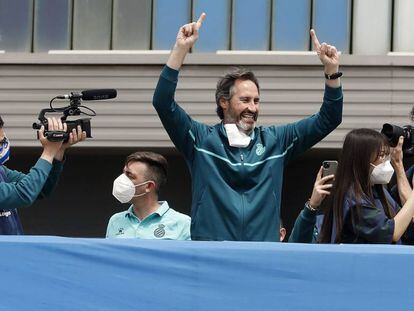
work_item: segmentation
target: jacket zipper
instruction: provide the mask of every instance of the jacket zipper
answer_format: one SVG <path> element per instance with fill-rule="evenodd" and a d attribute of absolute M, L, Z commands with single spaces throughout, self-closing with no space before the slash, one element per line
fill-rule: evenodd
<path fill-rule="evenodd" d="M 245 200 L 245 196 L 243 192 L 241 195 L 241 227 L 240 236 L 240 240 L 243 240 L 244 232 L 244 220 Z M 242 170 L 244 167 L 244 156 L 242 152 L 240 155 Z"/>

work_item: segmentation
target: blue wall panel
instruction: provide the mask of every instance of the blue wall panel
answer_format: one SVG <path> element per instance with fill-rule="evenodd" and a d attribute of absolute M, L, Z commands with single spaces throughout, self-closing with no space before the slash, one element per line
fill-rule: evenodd
<path fill-rule="evenodd" d="M 272 50 L 284 50 L 295 51 L 293 50 L 306 51 L 309 49 L 309 34 L 311 14 L 311 0 L 273 0 L 272 32 Z"/>
<path fill-rule="evenodd" d="M 32 39 L 33 9 L 33 0 L 0 0 L 0 50 L 4 50 L 12 52 L 31 52 Z"/>
<path fill-rule="evenodd" d="M 344 53 L 349 53 L 350 43 L 350 27 L 351 5 L 351 0 L 314 0 L 313 13 L 313 26 L 321 43 L 324 42 L 336 46 L 338 50 Z"/>
<path fill-rule="evenodd" d="M 270 20 L 271 4 L 270 0 L 257 0 L 253 1 L 249 0 L 234 0 L 233 3 L 232 30 L 232 35 L 231 46 L 232 50 L 269 50 L 270 45 L 269 41 L 270 37 Z"/>
<path fill-rule="evenodd" d="M 228 50 L 230 47 L 230 38 L 231 0 L 194 0 L 193 5 L 193 19 L 195 22 L 204 11 L 207 16 L 199 32 L 200 36 L 193 49 L 194 51 L 201 52 L 213 52 L 217 50 Z"/>
<path fill-rule="evenodd" d="M 175 42 L 178 31 L 181 26 L 190 22 L 191 16 L 191 0 L 154 0 L 153 11 L 153 20 L 152 49 L 157 50 L 168 50 L 172 48 Z"/>
<path fill-rule="evenodd" d="M 67 50 L 71 48 L 72 11 L 72 0 L 43 0 L 35 2 L 34 32 L 33 47 L 34 52 L 46 52 L 49 50 L 55 50 L 62 49 Z"/>

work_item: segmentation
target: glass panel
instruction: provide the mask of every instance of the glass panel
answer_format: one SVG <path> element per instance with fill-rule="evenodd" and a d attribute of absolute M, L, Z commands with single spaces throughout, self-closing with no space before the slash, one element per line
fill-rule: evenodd
<path fill-rule="evenodd" d="M 15 52 L 31 52 L 32 38 L 33 10 L 33 0 L 0 0 L 0 50 Z"/>
<path fill-rule="evenodd" d="M 321 43 L 324 42 L 334 45 L 343 53 L 349 53 L 350 41 L 350 16 L 351 0 L 314 0 L 313 13 L 313 26 Z"/>
<path fill-rule="evenodd" d="M 153 32 L 152 45 L 154 50 L 169 50 L 173 47 L 179 28 L 190 21 L 191 17 L 191 0 L 154 0 L 153 23 Z"/>
<path fill-rule="evenodd" d="M 111 26 L 112 0 L 75 0 L 74 5 L 73 36 L 73 49 L 99 49 L 110 50 Z"/>
<path fill-rule="evenodd" d="M 309 46 L 310 34 L 309 35 L 311 12 L 311 0 L 273 0 L 272 36 L 272 50 L 286 50 L 290 51 L 299 50 L 305 51 L 309 50 Z"/>
<path fill-rule="evenodd" d="M 414 1 L 410 0 L 395 0 L 395 5 L 394 28 L 394 46 L 392 50 L 402 52 L 414 52 Z"/>
<path fill-rule="evenodd" d="M 253 1 L 249 0 L 234 0 L 233 3 L 232 30 L 232 35 L 231 46 L 232 50 L 269 50 L 270 26 L 270 16 L 271 0 L 257 0 Z"/>
<path fill-rule="evenodd" d="M 354 0 L 353 15 L 353 54 L 362 54 L 366 55 L 385 54 L 390 51 L 391 39 L 391 26 L 392 4 L 392 0 Z"/>
<path fill-rule="evenodd" d="M 151 0 L 114 0 L 112 48 L 120 50 L 134 49 L 149 50 L 150 48 L 151 20 L 152 2 Z"/>
<path fill-rule="evenodd" d="M 217 50 L 228 50 L 230 47 L 230 21 L 231 15 L 230 11 L 231 7 L 231 0 L 194 0 L 193 5 L 193 20 L 196 21 L 203 11 L 207 14 L 206 19 L 200 31 L 200 36 L 192 51 L 203 52 L 213 52 Z"/>
<path fill-rule="evenodd" d="M 35 5 L 34 29 L 33 48 L 34 52 L 46 52 L 49 50 L 56 50 L 60 49 L 67 50 L 71 48 L 71 38 L 72 16 L 72 0 L 36 0 Z"/>

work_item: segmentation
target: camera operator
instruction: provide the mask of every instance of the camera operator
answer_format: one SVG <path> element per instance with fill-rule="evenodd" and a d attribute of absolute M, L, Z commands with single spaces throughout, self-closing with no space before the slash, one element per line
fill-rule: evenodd
<path fill-rule="evenodd" d="M 0 235 L 19 235 L 23 234 L 22 226 L 16 209 L 29 206 L 33 204 L 36 199 L 45 197 L 51 194 L 58 180 L 63 168 L 63 160 L 66 149 L 72 145 L 86 139 L 86 133 L 81 130 L 80 126 L 71 132 L 67 143 L 59 142 L 52 142 L 46 139 L 44 135 L 45 128 L 42 126 L 39 131 L 39 140 L 43 148 L 43 151 L 37 163 L 30 169 L 29 173 L 25 174 L 8 168 L 3 164 L 9 159 L 10 153 L 10 142 L 6 136 L 3 127 L 4 123 L 0 115 L 0 218 Z M 62 123 L 60 119 L 48 118 L 48 131 L 66 131 L 67 127 L 66 123 Z"/>

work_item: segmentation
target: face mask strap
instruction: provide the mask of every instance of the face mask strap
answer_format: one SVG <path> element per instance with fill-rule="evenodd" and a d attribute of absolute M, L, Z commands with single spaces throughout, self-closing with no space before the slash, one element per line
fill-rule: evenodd
<path fill-rule="evenodd" d="M 136 187 L 141 186 L 151 182 L 154 183 L 155 186 L 155 182 L 151 180 L 147 181 L 133 186 Z M 149 193 L 150 192 L 146 192 L 146 191 L 140 194 L 135 195 L 132 197 L 140 197 L 145 195 Z"/>

